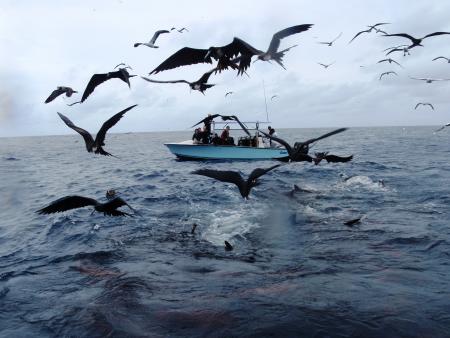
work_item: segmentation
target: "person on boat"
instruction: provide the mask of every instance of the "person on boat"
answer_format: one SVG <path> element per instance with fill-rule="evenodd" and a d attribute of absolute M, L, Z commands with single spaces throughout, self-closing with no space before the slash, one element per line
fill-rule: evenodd
<path fill-rule="evenodd" d="M 203 136 L 200 128 L 196 128 L 192 137 L 192 140 L 194 144 L 198 144 L 201 143 Z"/>
<path fill-rule="evenodd" d="M 276 133 L 275 129 L 270 126 L 268 126 L 269 135 L 274 137 L 278 137 L 277 133 Z M 270 147 L 278 147 L 278 143 L 269 139 L 269 143 Z"/>
<path fill-rule="evenodd" d="M 230 127 L 228 126 L 225 127 L 223 131 L 220 138 L 221 138 L 223 144 L 226 145 L 234 145 L 234 139 L 232 137 L 231 138 L 229 133 Z"/>
<path fill-rule="evenodd" d="M 205 134 L 205 135 L 208 139 L 208 142 L 206 143 L 209 143 L 209 141 L 211 134 L 211 126 L 213 119 L 213 117 L 209 113 L 207 117 L 204 121 L 204 125 L 203 130 Z"/>
<path fill-rule="evenodd" d="M 222 143 L 222 139 L 219 137 L 217 133 L 214 133 L 214 137 L 212 138 L 211 143 L 215 145 L 221 145 Z"/>

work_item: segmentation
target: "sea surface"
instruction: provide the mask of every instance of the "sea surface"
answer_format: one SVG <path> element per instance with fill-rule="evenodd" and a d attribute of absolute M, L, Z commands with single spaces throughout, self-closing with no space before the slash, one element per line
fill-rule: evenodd
<path fill-rule="evenodd" d="M 109 134 L 104 148 L 120 158 L 106 157 L 87 153 L 80 135 L 15 138 L 0 138 L 0 337 L 388 337 L 450 337 L 450 129 L 432 133 L 437 127 L 388 127 L 383 128 L 355 128 L 317 143 L 310 151 L 325 151 L 342 156 L 355 155 L 350 163 L 292 163 L 276 169 L 261 178 L 261 184 L 252 190 L 248 201 L 243 200 L 235 186 L 190 173 L 197 168 L 240 170 L 246 177 L 254 168 L 275 165 L 276 161 L 178 161 L 162 143 L 190 139 L 191 132 Z M 104 201 L 106 189 L 114 189 L 140 214 L 133 217 L 109 217 L 86 208 L 50 215 L 39 215 L 35 211 L 66 195 L 80 195 Z M 310 139 L 333 129 L 279 129 L 277 135 L 290 141 Z M 361 223 L 349 228 L 343 222 L 363 216 Z M 224 251 L 225 239 L 233 245 L 234 251 Z M 305 190 L 290 194 L 294 184 Z M 191 234 L 192 223 L 198 224 L 195 234 Z"/>

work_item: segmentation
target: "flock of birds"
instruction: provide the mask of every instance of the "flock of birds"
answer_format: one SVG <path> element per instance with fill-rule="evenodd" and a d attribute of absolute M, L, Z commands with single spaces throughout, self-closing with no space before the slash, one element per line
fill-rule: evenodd
<path fill-rule="evenodd" d="M 280 50 L 281 39 L 307 31 L 314 25 L 311 24 L 300 24 L 280 30 L 274 34 L 266 51 L 258 49 L 236 36 L 229 44 L 222 46 L 212 46 L 206 49 L 184 47 L 170 56 L 148 74 L 155 75 L 161 72 L 179 67 L 202 63 L 212 64 L 216 60 L 215 66 L 195 81 L 182 80 L 161 81 L 143 76 L 140 78 L 153 83 L 187 83 L 192 90 L 199 90 L 202 94 L 215 85 L 208 82 L 212 75 L 230 69 L 237 72 L 237 76 L 246 74 L 251 64 L 259 60 L 269 62 L 273 61 L 285 69 L 283 59 L 286 53 L 297 45 Z M 49 214 L 87 206 L 94 206 L 94 210 L 112 216 L 125 216 L 132 215 L 116 209 L 126 205 L 133 210 L 123 199 L 110 192 L 106 194 L 109 201 L 103 204 L 93 199 L 80 196 L 67 196 L 54 201 L 49 205 L 36 212 L 43 214 Z M 260 131 L 264 136 L 280 144 L 286 148 L 289 162 L 299 162 L 304 161 L 318 164 L 323 160 L 330 162 L 347 162 L 352 160 L 353 156 L 342 157 L 324 152 L 316 152 L 314 158 L 309 153 L 309 146 L 319 140 L 344 132 L 348 128 L 340 128 L 319 137 L 301 142 L 296 142 L 292 145 L 280 138 Z M 237 186 L 242 197 L 247 199 L 252 188 L 261 183 L 257 179 L 283 164 L 277 164 L 267 168 L 255 168 L 245 180 L 237 171 L 224 171 L 208 169 L 200 169 L 191 173 L 209 177 L 220 181 L 232 183 Z M 106 156 L 114 156 L 103 149 L 107 131 L 117 123 L 129 110 L 133 109 L 137 105 L 133 105 L 114 115 L 104 123 L 98 132 L 95 139 L 89 132 L 77 126 L 63 114 L 57 113 L 66 125 L 81 135 L 85 142 L 87 151 Z M 367 26 L 368 28 L 357 33 L 348 43 L 351 43 L 363 34 L 380 33 L 385 37 L 400 37 L 410 40 L 410 44 L 405 44 L 385 49 L 387 55 L 397 52 L 401 52 L 405 55 L 409 55 L 412 49 L 422 45 L 423 40 L 431 37 L 450 34 L 450 32 L 435 32 L 418 39 L 406 33 L 390 34 L 380 28 L 390 23 L 383 22 Z M 95 90 L 98 86 L 111 79 L 119 79 L 127 84 L 131 89 L 130 78 L 138 75 L 130 75 L 127 69 L 133 69 L 121 62 L 111 72 L 94 74 L 89 81 L 80 100 L 69 105 L 83 103 Z M 188 30 L 184 27 L 180 29 L 173 27 L 169 30 L 157 30 L 149 42 L 136 42 L 133 47 L 145 46 L 152 48 L 158 48 L 156 41 L 163 34 L 167 34 L 174 30 L 182 33 Z M 68 98 L 78 92 L 69 87 L 58 86 L 44 102 L 49 103 L 64 93 Z M 234 120 L 238 122 L 246 133 L 250 135 L 248 131 L 236 116 L 224 116 L 216 114 L 203 120 L 198 123 L 220 116 L 224 119 Z M 377 63 L 389 63 L 404 68 L 400 63 L 389 57 L 378 61 Z M 332 41 L 322 41 L 317 43 L 331 47 L 342 35 L 342 31 Z M 419 78 L 411 77 L 412 79 L 424 81 L 430 83 L 437 81 L 448 81 L 449 79 Z M 379 80 L 388 75 L 399 75 L 394 71 L 386 71 L 380 75 Z M 426 102 L 420 102 L 414 107 L 427 106 L 434 110 L 433 104 Z M 359 222 L 360 218 L 344 223 L 350 226 Z M 444 59 L 450 64 L 450 59 L 440 55 L 432 60 Z M 326 69 L 336 62 L 328 64 L 318 63 Z M 438 131 L 450 125 L 450 123 L 441 127 Z M 230 90 L 225 97 L 234 93 Z M 273 95 L 271 100 L 279 96 Z"/>

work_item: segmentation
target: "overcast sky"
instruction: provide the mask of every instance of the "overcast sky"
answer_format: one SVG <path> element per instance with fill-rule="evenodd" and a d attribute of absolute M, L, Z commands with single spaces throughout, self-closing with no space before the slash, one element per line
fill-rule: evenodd
<path fill-rule="evenodd" d="M 450 64 L 443 60 L 431 61 L 439 55 L 450 56 L 450 36 L 437 36 L 424 40 L 425 47 L 412 48 L 410 56 L 403 57 L 402 53 L 390 55 L 405 67 L 387 63 L 377 64 L 384 56 L 383 49 L 410 41 L 399 37 L 383 37 L 374 33 L 362 35 L 350 44 L 349 40 L 367 25 L 379 22 L 390 22 L 383 28 L 390 33 L 407 33 L 419 37 L 437 31 L 450 31 L 450 2 L 446 1 L 349 1 L 265 1 L 136 1 L 132 0 L 86 1 L 39 1 L 1 0 L 0 9 L 0 136 L 41 135 L 74 133 L 57 117 L 57 111 L 65 114 L 76 124 L 94 133 L 108 117 L 133 104 L 138 104 L 110 131 L 128 132 L 184 130 L 209 113 L 237 114 L 242 120 L 266 120 L 263 84 L 264 82 L 270 119 L 274 127 L 317 127 L 411 125 L 440 125 L 450 121 L 449 107 L 450 80 L 429 84 L 413 80 L 407 76 L 442 78 L 450 78 Z M 131 90 L 122 81 L 114 79 L 99 86 L 83 104 L 69 107 L 65 104 L 78 100 L 92 75 L 111 71 L 116 64 L 125 62 L 133 67 L 131 73 L 145 76 L 174 52 L 183 47 L 205 48 L 228 44 L 236 35 L 261 50 L 266 50 L 274 33 L 286 27 L 304 23 L 315 24 L 309 31 L 287 37 L 281 41 L 281 49 L 297 44 L 284 58 L 285 70 L 275 63 L 257 62 L 251 65 L 247 76 L 237 77 L 232 70 L 212 77 L 209 82 L 217 84 L 203 95 L 184 84 L 153 84 L 136 77 L 131 79 Z M 162 80 L 196 80 L 212 67 L 208 63 L 165 71 L 151 77 Z M 157 42 L 159 50 L 142 46 L 133 49 L 133 43 L 148 41 L 156 30 L 173 27 L 188 27 L 189 32 L 161 35 Z M 44 104 L 45 99 L 58 85 L 69 86 L 80 92 L 70 98 L 60 97 L 48 104 Z M 330 47 L 316 43 L 334 39 L 342 31 L 342 36 Z M 434 111 L 424 106 L 414 109 L 417 102 L 431 102 L 435 107 Z M 399 76 L 391 75 L 379 80 L 380 73 L 395 70 Z M 317 62 L 329 63 L 336 62 L 325 71 Z M 227 91 L 235 92 L 225 97 Z"/>

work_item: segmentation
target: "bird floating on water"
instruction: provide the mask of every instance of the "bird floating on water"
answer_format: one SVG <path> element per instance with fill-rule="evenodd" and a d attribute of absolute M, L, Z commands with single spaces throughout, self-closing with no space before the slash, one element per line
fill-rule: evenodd
<path fill-rule="evenodd" d="M 144 45 L 151 48 L 159 48 L 159 46 L 156 46 L 155 43 L 160 34 L 169 33 L 171 33 L 167 30 L 159 30 L 157 31 L 156 31 L 150 41 L 146 43 L 136 43 L 135 42 L 134 47 L 137 47 L 141 45 Z"/>
<path fill-rule="evenodd" d="M 258 185 L 259 183 L 257 179 L 272 170 L 282 165 L 278 164 L 265 169 L 259 168 L 254 169 L 250 174 L 246 181 L 238 172 L 234 171 L 224 171 L 208 169 L 201 169 L 193 171 L 192 174 L 203 175 L 224 182 L 232 183 L 236 185 L 239 189 L 240 193 L 243 198 L 248 199 L 249 194 L 252 188 Z"/>
<path fill-rule="evenodd" d="M 393 74 L 397 76 L 399 75 L 395 72 L 393 71 L 387 71 L 389 72 L 384 72 L 380 75 L 379 80 L 381 80 L 381 78 L 385 75 Z"/>
<path fill-rule="evenodd" d="M 331 47 L 336 40 L 342 35 L 342 31 L 335 39 L 330 42 L 316 42 L 319 44 L 324 44 Z"/>
<path fill-rule="evenodd" d="M 107 152 L 102 148 L 105 144 L 104 143 L 106 136 L 107 131 L 117 123 L 123 116 L 126 112 L 138 105 L 133 105 L 121 111 L 113 116 L 104 123 L 98 132 L 94 141 L 91 134 L 87 131 L 73 124 L 72 121 L 62 114 L 58 112 L 58 114 L 60 117 L 68 127 L 74 130 L 82 136 L 85 142 L 87 151 L 107 156 L 114 156 Z"/>
<path fill-rule="evenodd" d="M 105 203 L 101 203 L 94 199 L 75 195 L 70 196 L 66 196 L 51 202 L 48 206 L 41 209 L 35 212 L 42 214 L 48 214 L 62 212 L 73 209 L 80 208 L 88 206 L 94 206 L 94 211 L 101 212 L 105 215 L 114 216 L 132 216 L 134 215 L 118 210 L 117 209 L 123 206 L 128 206 L 131 210 L 135 211 L 130 205 L 121 198 L 117 197 Z"/>
<path fill-rule="evenodd" d="M 45 101 L 45 103 L 48 103 L 52 101 L 60 95 L 65 93 L 66 97 L 71 97 L 73 93 L 78 93 L 78 92 L 69 87 L 62 86 L 58 86 L 57 89 L 55 89 Z"/>
<path fill-rule="evenodd" d="M 417 103 L 414 109 L 416 109 L 421 105 L 426 106 L 426 105 L 430 106 L 433 111 L 434 109 L 434 108 L 432 104 L 430 103 L 424 103 L 421 102 Z"/>
<path fill-rule="evenodd" d="M 376 28 L 379 26 L 388 24 L 390 23 L 378 23 L 374 25 L 372 25 L 366 26 L 370 28 L 369 29 L 358 32 L 349 42 L 350 43 L 360 35 L 364 33 L 371 33 L 374 29 L 376 33 L 381 33 L 379 32 L 386 33 L 380 29 Z"/>

